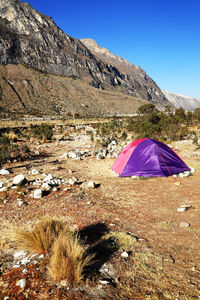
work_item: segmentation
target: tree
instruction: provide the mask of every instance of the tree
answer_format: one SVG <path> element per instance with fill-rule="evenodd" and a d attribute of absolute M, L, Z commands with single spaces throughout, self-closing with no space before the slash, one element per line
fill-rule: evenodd
<path fill-rule="evenodd" d="M 146 104 L 145 104 L 139 107 L 138 109 L 138 113 L 141 114 L 149 114 L 155 112 L 156 109 L 154 104 L 150 103 Z"/>

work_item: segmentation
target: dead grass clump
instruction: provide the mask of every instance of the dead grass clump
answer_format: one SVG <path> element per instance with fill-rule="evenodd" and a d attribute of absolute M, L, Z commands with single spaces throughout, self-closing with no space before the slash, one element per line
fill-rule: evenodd
<path fill-rule="evenodd" d="M 135 244 L 137 241 L 137 237 L 133 235 L 128 233 L 115 231 L 116 232 L 111 232 L 103 236 L 103 239 L 111 239 L 109 238 L 115 239 L 116 242 L 119 248 L 124 250 L 127 251 L 131 250 L 135 245 Z"/>
<path fill-rule="evenodd" d="M 48 271 L 50 278 L 55 282 L 62 281 L 60 280 L 65 280 L 69 286 L 75 286 L 79 284 L 83 280 L 84 276 L 83 272 L 87 266 L 89 266 L 94 256 L 92 255 L 87 255 L 85 247 L 81 243 L 77 235 L 69 235 L 67 239 L 62 233 L 54 244 L 52 250 L 52 255 L 50 259 L 50 265 Z"/>
<path fill-rule="evenodd" d="M 17 248 L 23 249 L 34 253 L 47 254 L 51 249 L 54 242 L 58 237 L 61 232 L 67 236 L 71 232 L 69 227 L 61 220 L 55 217 L 45 217 L 32 226 L 29 230 L 25 229 L 19 229 L 17 228 L 13 230 L 10 235 L 11 240 L 12 240 Z"/>

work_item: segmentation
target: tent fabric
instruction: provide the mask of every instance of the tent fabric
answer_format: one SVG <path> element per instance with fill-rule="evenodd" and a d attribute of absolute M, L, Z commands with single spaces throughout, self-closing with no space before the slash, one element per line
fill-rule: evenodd
<path fill-rule="evenodd" d="M 122 177 L 132 176 L 153 177 L 165 177 L 180 173 L 186 171 L 190 171 L 190 169 L 178 155 L 169 147 L 165 144 L 159 141 L 152 139 L 147 138 L 143 138 L 135 141 L 127 145 L 119 155 L 112 167 L 112 170 L 118 173 Z"/>

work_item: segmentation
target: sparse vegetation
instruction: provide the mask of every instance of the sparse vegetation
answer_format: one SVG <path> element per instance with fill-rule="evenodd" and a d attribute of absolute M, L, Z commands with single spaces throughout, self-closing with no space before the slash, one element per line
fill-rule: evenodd
<path fill-rule="evenodd" d="M 84 270 L 91 262 L 94 256 L 90 255 L 87 255 L 85 247 L 81 244 L 80 240 L 77 235 L 70 235 L 67 239 L 65 235 L 61 234 L 58 239 L 54 243 L 52 251 L 52 255 L 50 259 L 50 265 L 48 269 L 49 275 L 55 283 L 62 280 L 66 280 L 67 284 L 72 287 L 77 285 L 83 280 L 84 276 Z"/>
<path fill-rule="evenodd" d="M 45 123 L 41 123 L 41 124 L 37 126 L 32 129 L 33 136 L 38 138 L 38 139 L 46 141 L 47 140 L 51 140 L 53 135 L 53 127 L 50 125 Z"/>
<path fill-rule="evenodd" d="M 16 228 L 10 233 L 10 237 L 12 241 L 17 247 L 17 248 L 29 251 L 34 253 L 47 254 L 51 249 L 54 242 L 58 237 L 60 233 L 64 231 L 67 235 L 70 231 L 69 227 L 66 226 L 65 223 L 57 218 L 53 217 L 45 217 L 32 226 L 33 227 L 28 230 L 26 229 L 22 229 Z"/>
<path fill-rule="evenodd" d="M 115 240 L 119 248 L 124 250 L 126 251 L 130 251 L 135 245 L 137 241 L 137 237 L 131 234 L 123 232 L 119 232 L 115 231 L 117 232 L 111 232 L 103 236 L 105 237 L 102 238 L 106 239 L 110 239 L 111 238 Z"/>

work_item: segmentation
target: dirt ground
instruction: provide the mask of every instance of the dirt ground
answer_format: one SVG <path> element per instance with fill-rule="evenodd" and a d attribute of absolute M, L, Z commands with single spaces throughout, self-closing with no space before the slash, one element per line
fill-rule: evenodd
<path fill-rule="evenodd" d="M 138 242 L 128 258 L 122 259 L 119 253 L 115 252 L 108 261 L 114 268 L 121 280 L 120 286 L 114 287 L 103 287 L 104 294 L 98 294 L 97 289 L 94 298 L 91 292 L 85 296 L 70 299 L 200 299 L 200 219 L 199 215 L 200 209 L 200 153 L 190 141 L 175 142 L 172 147 L 183 159 L 188 165 L 196 168 L 196 172 L 191 176 L 186 178 L 158 178 L 140 179 L 122 178 L 115 176 L 111 170 L 114 159 L 107 159 L 99 160 L 89 157 L 82 160 L 64 159 L 59 158 L 66 151 L 85 147 L 82 143 L 72 141 L 67 143 L 47 143 L 45 147 L 39 148 L 46 152 L 45 157 L 38 157 L 34 160 L 7 164 L 3 167 L 13 172 L 6 177 L 11 179 L 16 175 L 22 173 L 30 180 L 29 170 L 33 168 L 45 173 L 50 173 L 56 177 L 68 179 L 74 176 L 80 181 L 91 180 L 98 184 L 97 188 L 83 191 L 79 185 L 74 185 L 70 190 L 66 190 L 64 184 L 59 190 L 39 199 L 30 198 L 30 193 L 25 193 L 22 198 L 26 205 L 18 206 L 15 193 L 7 195 L 1 195 L 1 199 L 7 197 L 7 203 L 0 202 L 1 230 L 2 234 L 10 223 L 21 226 L 34 221 L 46 215 L 64 217 L 70 224 L 79 229 L 92 224 L 105 224 L 111 230 L 131 233 L 138 237 Z M 7 295 L 12 299 L 68 299 L 66 295 L 59 298 L 48 292 L 35 296 L 31 296 L 31 285 L 28 292 L 23 291 L 19 294 L 9 294 L 8 289 L 12 290 L 13 284 L 8 278 L 8 274 L 15 282 L 18 275 L 11 275 L 11 271 L 5 266 L 2 252 L 1 259 L 3 282 L 9 281 L 7 292 L 4 285 L 2 297 Z M 183 212 L 178 212 L 177 209 L 183 205 L 190 205 L 189 209 Z M 180 227 L 181 222 L 189 223 L 189 227 Z M 37 145 L 29 144 L 30 148 L 34 149 Z M 0 181 L 4 180 L 5 176 L 0 175 Z M 132 291 L 128 293 L 128 287 Z M 121 291 L 126 288 L 126 292 Z"/>

